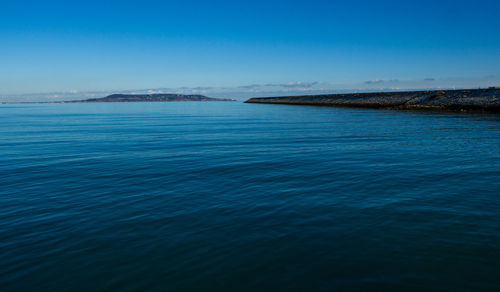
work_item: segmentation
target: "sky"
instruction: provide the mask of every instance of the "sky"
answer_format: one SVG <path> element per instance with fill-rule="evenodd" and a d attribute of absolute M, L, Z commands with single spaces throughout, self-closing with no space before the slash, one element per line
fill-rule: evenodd
<path fill-rule="evenodd" d="M 0 100 L 45 100 L 93 97 L 116 92 L 163 92 L 200 93 L 212 96 L 253 96 L 348 91 L 468 87 L 473 88 L 500 85 L 500 1 L 421 0 L 417 1 L 363 1 L 359 0 L 341 1 L 260 1 L 125 1 L 12 1 L 0 0 Z"/>

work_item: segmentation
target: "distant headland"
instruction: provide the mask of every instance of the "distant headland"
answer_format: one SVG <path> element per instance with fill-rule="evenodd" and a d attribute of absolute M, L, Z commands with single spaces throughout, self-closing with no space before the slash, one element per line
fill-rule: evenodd
<path fill-rule="evenodd" d="M 189 101 L 234 101 L 231 99 L 213 98 L 200 95 L 194 95 L 172 94 L 113 94 L 108 96 L 100 98 L 96 98 L 83 100 L 63 101 L 60 103 L 80 103 L 103 102 L 166 102 Z"/>
<path fill-rule="evenodd" d="M 58 103 L 90 103 L 113 102 L 171 102 L 194 101 L 235 101 L 234 99 L 220 98 L 213 98 L 200 95 L 167 94 L 113 94 L 105 97 L 99 98 L 95 98 L 79 100 L 55 101 L 45 101 L 13 102 L 0 102 L 0 104 L 35 104 Z"/>
<path fill-rule="evenodd" d="M 246 101 L 246 103 L 277 104 L 306 105 L 344 107 L 379 108 L 384 109 L 405 109 L 409 110 L 420 109 L 452 111 L 479 111 L 500 113 L 500 87 L 491 87 L 487 89 L 453 90 L 414 91 L 402 92 L 385 92 L 341 94 L 298 96 L 273 97 L 261 98 L 252 98 Z"/>

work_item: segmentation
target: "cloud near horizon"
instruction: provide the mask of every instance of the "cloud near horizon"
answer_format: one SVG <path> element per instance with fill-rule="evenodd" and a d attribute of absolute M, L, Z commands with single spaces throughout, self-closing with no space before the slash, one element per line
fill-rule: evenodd
<path fill-rule="evenodd" d="M 376 79 L 374 80 L 370 80 L 363 82 L 366 84 L 373 84 L 390 83 L 396 83 L 400 81 L 399 79 L 381 80 L 383 79 Z"/>
<path fill-rule="evenodd" d="M 294 81 L 296 82 L 291 82 L 279 84 L 267 83 L 269 84 L 252 84 L 248 85 L 238 86 L 238 88 L 243 89 L 253 89 L 271 87 L 293 88 L 310 88 L 314 86 L 319 84 L 320 83 L 316 81 L 314 82 L 310 82 Z"/>

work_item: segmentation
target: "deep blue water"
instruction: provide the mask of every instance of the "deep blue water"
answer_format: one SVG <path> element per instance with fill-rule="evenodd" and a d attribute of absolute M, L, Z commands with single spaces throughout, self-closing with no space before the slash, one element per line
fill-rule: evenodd
<path fill-rule="evenodd" d="M 499 290 L 500 284 L 500 115 L 395 111 L 250 104 L 235 102 L 128 103 L 0 105 L 0 291 L 106 290 L 143 291 L 210 291 L 427 290 Z"/>

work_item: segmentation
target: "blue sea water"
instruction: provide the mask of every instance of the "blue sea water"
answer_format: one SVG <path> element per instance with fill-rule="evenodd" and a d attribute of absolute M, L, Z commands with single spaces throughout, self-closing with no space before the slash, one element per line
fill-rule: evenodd
<path fill-rule="evenodd" d="M 500 290 L 500 115 L 394 111 L 297 106 L 246 104 L 239 102 L 182 102 L 176 103 L 118 103 L 0 105 L 0 291 L 7 291 L 301 291 L 378 290 L 471 291 Z"/>

